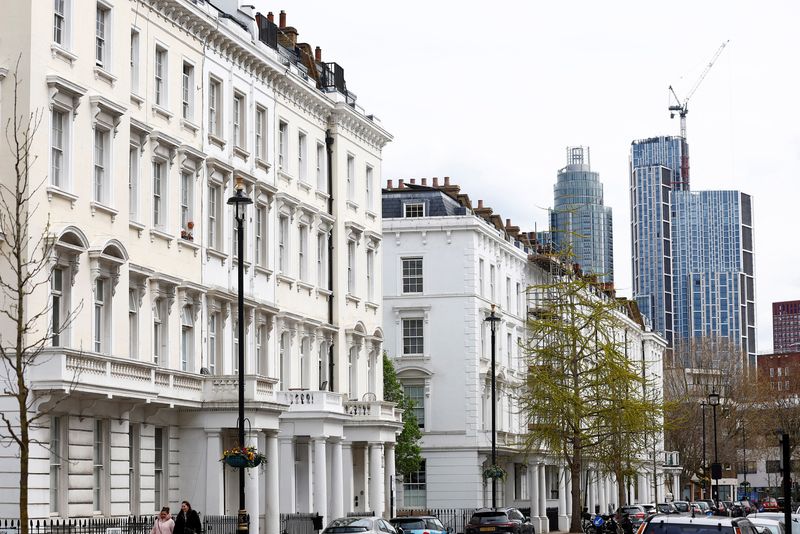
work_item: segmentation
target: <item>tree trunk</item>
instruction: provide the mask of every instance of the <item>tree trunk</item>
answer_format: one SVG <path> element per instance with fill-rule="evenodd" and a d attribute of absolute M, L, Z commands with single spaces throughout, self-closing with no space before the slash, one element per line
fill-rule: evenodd
<path fill-rule="evenodd" d="M 18 396 L 20 431 L 21 442 L 20 447 L 20 502 L 19 506 L 20 534 L 28 534 L 29 521 L 28 498 L 29 464 L 29 429 L 27 407 L 27 387 L 24 383 L 24 377 L 21 377 L 22 373 L 18 371 L 21 390 Z"/>
<path fill-rule="evenodd" d="M 571 510 L 570 533 L 582 533 L 581 520 L 582 507 L 581 494 L 581 487 L 580 478 L 582 466 L 582 461 L 580 448 L 576 446 L 573 450 L 574 451 L 569 463 L 571 480 Z M 575 435 L 577 446 L 580 442 L 580 437 Z"/>
<path fill-rule="evenodd" d="M 617 506 L 620 507 L 627 504 L 627 496 L 624 473 L 622 471 L 621 466 L 618 466 L 618 469 L 614 472 L 617 483 Z"/>

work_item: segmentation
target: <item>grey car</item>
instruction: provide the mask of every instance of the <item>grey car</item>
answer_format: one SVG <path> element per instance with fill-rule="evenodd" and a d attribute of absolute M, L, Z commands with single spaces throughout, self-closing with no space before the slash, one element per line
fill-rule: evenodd
<path fill-rule="evenodd" d="M 343 517 L 332 520 L 323 531 L 323 534 L 398 534 L 398 531 L 387 521 L 382 518 L 370 517 Z"/>

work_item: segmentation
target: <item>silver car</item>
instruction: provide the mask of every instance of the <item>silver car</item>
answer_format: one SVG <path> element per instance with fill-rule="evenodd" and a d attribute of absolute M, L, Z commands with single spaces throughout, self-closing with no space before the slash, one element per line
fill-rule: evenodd
<path fill-rule="evenodd" d="M 398 534 L 398 531 L 387 521 L 382 518 L 376 517 L 345 517 L 332 520 L 323 531 L 323 534 Z"/>

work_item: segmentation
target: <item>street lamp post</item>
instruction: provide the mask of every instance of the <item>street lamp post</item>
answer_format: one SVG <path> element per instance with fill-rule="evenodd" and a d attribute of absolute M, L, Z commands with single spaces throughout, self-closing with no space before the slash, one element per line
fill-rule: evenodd
<path fill-rule="evenodd" d="M 714 462 L 712 465 L 712 476 L 714 479 L 713 499 L 717 508 L 719 505 L 719 479 L 721 476 L 721 467 L 718 461 L 717 426 L 716 409 L 719 404 L 720 395 L 713 390 L 708 396 L 709 403 L 712 407 L 714 444 Z"/>
<path fill-rule="evenodd" d="M 743 468 L 743 485 L 742 483 L 744 489 L 743 494 L 744 498 L 744 492 L 746 492 L 748 484 L 747 479 L 747 472 L 746 447 L 746 431 L 744 422 L 741 423 L 742 437 L 743 462 L 742 466 Z"/>
<path fill-rule="evenodd" d="M 245 194 L 243 180 L 237 177 L 234 195 L 227 200 L 227 204 L 234 206 L 234 216 L 237 226 L 238 290 L 238 407 L 238 438 L 240 448 L 245 446 L 244 388 L 245 382 L 244 297 L 244 221 L 246 213 L 246 207 L 254 201 Z M 246 511 L 245 502 L 245 468 L 239 468 L 239 489 L 238 534 L 249 534 L 249 517 Z"/>
<path fill-rule="evenodd" d="M 496 322 L 500 320 L 495 314 L 495 305 L 492 304 L 490 316 L 484 320 L 490 322 L 491 334 L 491 462 L 493 469 L 496 465 L 496 403 L 495 399 L 496 383 L 496 373 L 495 369 L 496 361 Z M 492 475 L 491 481 L 492 508 L 497 508 L 496 495 L 497 478 Z"/>
<path fill-rule="evenodd" d="M 702 469 L 701 492 L 701 498 L 705 499 L 707 490 L 706 485 L 707 468 L 706 463 L 706 425 L 705 410 L 707 403 L 703 401 L 701 402 L 702 418 L 702 463 L 701 467 Z"/>

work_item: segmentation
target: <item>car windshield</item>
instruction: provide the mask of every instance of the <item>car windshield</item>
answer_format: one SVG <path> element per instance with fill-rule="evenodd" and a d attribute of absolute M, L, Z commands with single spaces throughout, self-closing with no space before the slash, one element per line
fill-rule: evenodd
<path fill-rule="evenodd" d="M 425 529 L 425 522 L 421 519 L 414 518 L 412 519 L 396 519 L 391 521 L 392 524 L 400 527 L 407 531 L 408 530 L 418 530 Z"/>
<path fill-rule="evenodd" d="M 445 529 L 441 522 L 438 519 L 434 518 L 428 518 L 430 519 L 426 519 L 426 527 L 429 529 L 435 530 L 444 531 Z"/>
<path fill-rule="evenodd" d="M 342 518 L 332 521 L 324 531 L 326 534 L 351 534 L 365 532 L 371 529 L 371 523 L 369 519 L 349 518 Z"/>
<path fill-rule="evenodd" d="M 701 501 L 696 503 L 700 508 L 700 509 L 705 511 L 710 509 L 708 503 L 704 502 Z"/>
<path fill-rule="evenodd" d="M 506 514 L 502 512 L 482 512 L 474 514 L 471 520 L 472 523 L 487 524 L 491 523 L 495 523 L 508 522 L 508 518 Z"/>
<path fill-rule="evenodd" d="M 689 507 L 688 503 L 684 502 L 674 502 L 673 504 L 678 511 L 681 512 L 687 512 L 689 511 Z"/>
<path fill-rule="evenodd" d="M 735 534 L 732 526 L 723 526 L 719 524 L 710 524 L 706 525 L 698 524 L 672 523 L 658 522 L 651 522 L 643 534 Z"/>

